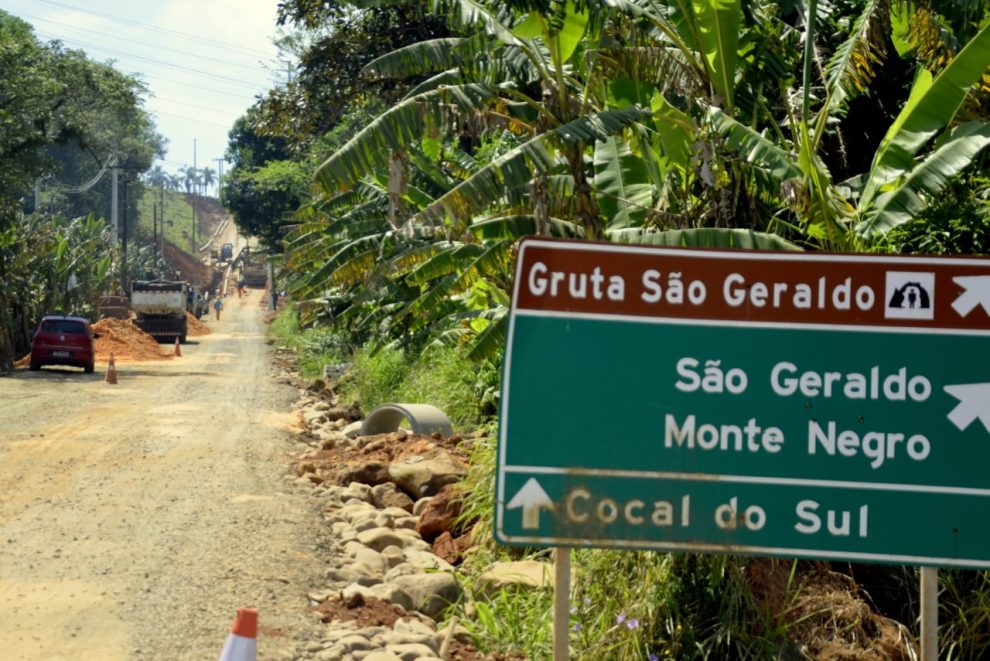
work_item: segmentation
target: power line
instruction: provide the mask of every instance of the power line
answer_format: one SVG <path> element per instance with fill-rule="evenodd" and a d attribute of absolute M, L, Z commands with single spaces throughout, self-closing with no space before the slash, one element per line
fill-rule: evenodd
<path fill-rule="evenodd" d="M 118 16 L 94 11 L 52 0 L 39 0 L 46 4 L 102 18 L 119 23 L 129 25 L 156 32 L 176 36 L 190 40 L 214 45 L 218 47 L 233 51 L 239 51 L 245 54 L 264 57 L 271 57 L 271 53 L 245 48 L 234 44 L 196 35 L 136 21 Z"/>
<path fill-rule="evenodd" d="M 197 89 L 208 91 L 221 96 L 240 101 L 248 102 L 253 104 L 256 98 L 253 94 L 238 92 L 228 92 L 220 90 L 214 87 L 209 87 L 205 86 L 169 78 L 155 73 L 154 77 L 157 82 L 166 82 Z"/>
<path fill-rule="evenodd" d="M 155 96 L 155 99 L 188 107 L 223 114 L 229 114 L 227 111 L 218 109 L 214 107 L 205 106 L 194 104 L 179 100 L 159 96 Z"/>
<path fill-rule="evenodd" d="M 176 70 L 182 71 L 212 78 L 232 84 L 241 85 L 256 91 L 262 84 L 191 68 L 178 65 L 129 52 L 77 39 L 64 39 L 49 33 L 43 33 L 39 31 L 38 35 L 68 43 L 75 43 L 84 48 L 91 48 L 111 53 L 115 53 L 146 62 Z"/>
<path fill-rule="evenodd" d="M 124 41 L 146 46 L 150 46 L 154 48 L 167 49 L 171 52 L 195 57 L 200 60 L 206 60 L 253 71 L 257 70 L 257 65 L 248 65 L 218 58 L 211 57 L 201 54 L 174 48 L 169 46 L 161 46 L 144 41 L 120 36 L 111 33 L 80 27 L 46 18 L 21 13 L 21 17 L 65 27 L 73 31 L 84 32 L 104 37 L 110 37 L 118 41 Z"/>
<path fill-rule="evenodd" d="M 156 115 L 163 115 L 196 123 L 213 126 L 229 130 L 232 126 L 233 122 L 226 125 L 199 119 L 162 111 L 152 111 L 151 114 Z"/>

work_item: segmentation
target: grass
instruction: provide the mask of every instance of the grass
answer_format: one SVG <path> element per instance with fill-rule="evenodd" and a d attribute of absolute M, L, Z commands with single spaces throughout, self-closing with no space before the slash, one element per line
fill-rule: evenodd
<path fill-rule="evenodd" d="M 941 591 L 939 602 L 940 638 L 941 643 L 940 658 L 953 659 L 984 659 L 990 657 L 990 572 L 944 569 L 938 573 Z"/>
<path fill-rule="evenodd" d="M 362 348 L 354 354 L 347 377 L 341 385 L 341 397 L 347 401 L 358 400 L 366 411 L 389 402 L 424 403 L 431 404 L 442 410 L 457 428 L 476 425 L 483 418 L 485 371 L 466 359 L 457 348 L 432 348 L 410 360 L 406 353 L 397 349 L 387 348 L 374 352 Z"/>
<path fill-rule="evenodd" d="M 193 226 L 192 216 L 193 212 L 192 207 L 186 200 L 184 194 L 174 191 L 165 190 L 164 195 L 165 219 L 165 238 L 175 245 L 186 250 L 192 254 L 197 254 L 198 246 L 194 245 L 191 234 Z M 137 226 L 138 231 L 149 238 L 153 236 L 153 219 L 154 205 L 161 203 L 160 190 L 147 188 L 139 203 Z M 201 238 L 197 229 L 196 239 L 198 243 Z"/>
<path fill-rule="evenodd" d="M 324 365 L 335 365 L 345 361 L 346 351 L 339 338 L 330 328 L 320 327 L 303 329 L 300 325 L 298 314 L 290 308 L 286 308 L 276 316 L 268 327 L 267 336 L 278 345 L 295 350 L 298 360 L 298 371 L 303 377 L 312 378 L 322 376 Z"/>

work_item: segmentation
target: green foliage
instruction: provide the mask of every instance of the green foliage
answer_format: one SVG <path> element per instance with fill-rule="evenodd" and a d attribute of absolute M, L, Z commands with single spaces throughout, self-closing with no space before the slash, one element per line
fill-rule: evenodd
<path fill-rule="evenodd" d="M 457 429 L 478 423 L 484 413 L 492 414 L 493 410 L 482 411 L 482 396 L 493 387 L 497 387 L 497 372 L 489 365 L 478 365 L 465 358 L 463 351 L 455 348 L 432 348 L 420 355 L 410 367 L 408 374 L 396 393 L 398 401 L 430 403 L 445 412 Z"/>
<path fill-rule="evenodd" d="M 486 595 L 473 601 L 475 614 L 472 618 L 463 620 L 462 624 L 474 637 L 476 643 L 483 652 L 517 653 L 522 649 L 533 659 L 552 659 L 552 629 L 553 591 L 524 588 L 499 591 L 493 595 Z M 476 593 L 469 589 L 468 594 Z"/>
<path fill-rule="evenodd" d="M 764 619 L 744 578 L 748 560 L 727 556 L 707 556 L 588 549 L 571 551 L 573 583 L 569 598 L 569 658 L 579 661 L 606 659 L 772 659 L 786 643 L 788 625 L 776 626 Z M 472 634 L 477 645 L 486 652 L 523 653 L 534 659 L 550 658 L 553 593 L 551 589 L 509 588 L 491 594 L 487 585 L 468 581 L 465 586 L 466 596 L 475 609 L 475 615 L 459 619 Z M 503 551 L 490 548 L 476 551 L 471 558 L 471 569 L 479 570 L 492 561 L 515 559 Z M 547 571 L 553 570 L 546 551 L 528 557 L 545 560 Z M 466 576 L 478 578 L 480 571 L 469 571 Z"/>
<path fill-rule="evenodd" d="M 350 364 L 347 380 L 343 385 L 341 395 L 345 401 L 357 400 L 366 411 L 389 402 L 398 401 L 397 396 L 404 383 L 411 368 L 401 350 L 387 349 L 374 353 L 366 349 L 356 351 Z"/>
<path fill-rule="evenodd" d="M 104 221 L 90 217 L 69 220 L 31 215 L 22 217 L 20 222 L 6 228 L 0 227 L 0 371 L 8 370 L 13 360 L 29 349 L 31 333 L 42 315 L 56 312 L 81 315 L 95 320 L 97 299 L 110 284 L 111 268 L 115 252 L 110 249 L 109 231 Z"/>
<path fill-rule="evenodd" d="M 257 237 L 266 245 L 275 246 L 283 236 L 288 218 L 304 201 L 309 183 L 309 170 L 306 165 L 290 160 L 270 161 L 256 168 L 234 168 L 225 179 L 221 197 L 223 205 L 233 214 L 239 230 L 245 234 Z"/>
<path fill-rule="evenodd" d="M 940 592 L 939 601 L 939 620 L 940 658 L 953 659 L 983 659 L 990 653 L 990 572 L 943 569 L 939 573 Z"/>
<path fill-rule="evenodd" d="M 295 351 L 298 359 L 298 370 L 301 375 L 308 378 L 322 376 L 324 365 L 338 365 L 346 359 L 348 349 L 339 334 L 327 327 L 301 328 L 297 311 L 286 307 L 273 319 L 268 328 L 267 336 L 279 346 L 289 348 Z"/>
<path fill-rule="evenodd" d="M 141 106 L 146 89 L 138 79 L 121 73 L 109 65 L 90 61 L 83 52 L 64 48 L 59 42 L 39 43 L 28 24 L 0 10 L 0 126 L 0 227 L 12 223 L 22 196 L 29 198 L 36 182 L 40 183 L 46 210 L 68 217 L 90 214 L 109 216 L 109 186 L 86 186 L 103 175 L 115 154 L 120 167 L 137 173 L 149 167 L 154 156 L 164 150 L 163 138 L 155 133 L 152 120 Z"/>
<path fill-rule="evenodd" d="M 152 218 L 157 206 L 157 212 L 160 218 L 162 204 L 164 204 L 164 239 L 192 254 L 197 254 L 200 236 L 198 230 L 196 234 L 197 242 L 193 241 L 192 233 L 193 225 L 193 210 L 184 194 L 171 190 L 164 190 L 145 186 L 137 209 L 136 232 L 150 244 L 153 232 Z M 161 233 L 161 227 L 157 230 Z"/>
<path fill-rule="evenodd" d="M 913 220 L 897 228 L 888 235 L 886 249 L 897 252 L 958 255 L 990 255 L 990 179 L 983 176 L 972 175 L 958 178 L 931 204 Z"/>
<path fill-rule="evenodd" d="M 443 410 L 458 429 L 480 422 L 484 413 L 492 414 L 492 408 L 483 409 L 483 395 L 493 387 L 495 372 L 491 367 L 479 371 L 477 366 L 465 358 L 461 350 L 448 348 L 434 348 L 414 357 L 400 349 L 386 348 L 374 352 L 366 348 L 357 351 L 349 365 L 342 387 L 342 398 L 348 401 L 358 400 L 366 411 L 388 402 L 429 403 Z"/>

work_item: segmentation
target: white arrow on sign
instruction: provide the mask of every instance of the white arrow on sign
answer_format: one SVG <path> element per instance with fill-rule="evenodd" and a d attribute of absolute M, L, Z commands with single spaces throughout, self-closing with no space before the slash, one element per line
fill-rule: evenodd
<path fill-rule="evenodd" d="M 966 317 L 977 305 L 982 305 L 986 313 L 990 316 L 990 276 L 961 276 L 952 278 L 954 282 L 963 287 L 964 291 L 952 304 L 953 307 L 961 317 Z"/>
<path fill-rule="evenodd" d="M 990 431 L 990 383 L 978 383 L 976 384 L 953 385 L 944 387 L 945 392 L 959 400 L 959 404 L 946 416 L 959 430 L 963 431 L 978 417 L 989 433 Z"/>
<path fill-rule="evenodd" d="M 522 528 L 527 529 L 537 529 L 539 525 L 540 509 L 547 508 L 553 510 L 555 507 L 553 502 L 535 478 L 530 478 L 524 485 L 512 498 L 507 505 L 507 509 L 523 508 L 523 519 Z"/>

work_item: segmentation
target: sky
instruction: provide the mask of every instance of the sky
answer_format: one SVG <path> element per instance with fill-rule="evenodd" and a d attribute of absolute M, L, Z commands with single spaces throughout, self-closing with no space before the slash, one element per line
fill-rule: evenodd
<path fill-rule="evenodd" d="M 278 63 L 275 45 L 277 0 L 0 0 L 0 8 L 32 24 L 39 41 L 61 40 L 67 47 L 85 51 L 90 58 L 103 63 L 111 59 L 118 70 L 141 77 L 150 90 L 144 106 L 154 117 L 159 132 L 168 139 L 166 158 L 158 163 L 170 174 L 185 166 L 210 167 L 218 173 L 226 149 L 228 133 L 234 121 L 252 105 L 256 96 L 287 80 L 287 63 Z"/>

